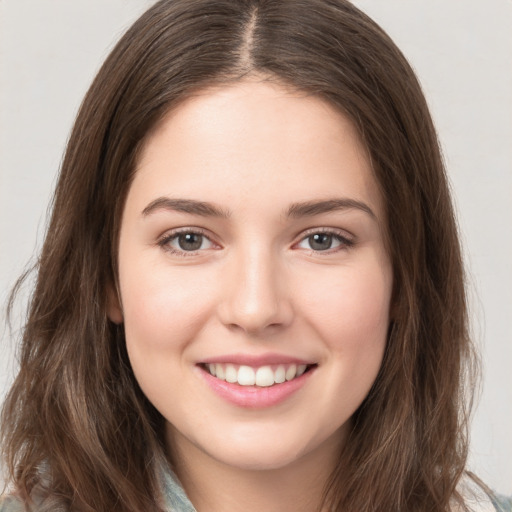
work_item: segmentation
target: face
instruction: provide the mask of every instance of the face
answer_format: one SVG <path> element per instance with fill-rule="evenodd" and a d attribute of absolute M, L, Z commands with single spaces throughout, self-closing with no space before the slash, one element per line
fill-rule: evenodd
<path fill-rule="evenodd" d="M 196 94 L 169 114 L 146 142 L 123 211 L 119 247 L 120 301 L 110 304 L 111 320 L 124 323 L 129 357 L 141 389 L 166 420 L 169 448 L 185 454 L 195 451 L 222 464 L 249 469 L 282 468 L 304 458 L 324 455 L 343 442 L 352 416 L 370 390 L 381 365 L 388 330 L 392 272 L 383 237 L 383 205 L 364 150 L 350 121 L 320 99 L 291 91 L 274 84 L 248 81 Z"/>

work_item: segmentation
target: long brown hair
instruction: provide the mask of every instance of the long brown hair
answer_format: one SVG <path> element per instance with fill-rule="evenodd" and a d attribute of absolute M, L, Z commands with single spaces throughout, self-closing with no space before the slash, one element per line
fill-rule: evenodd
<path fill-rule="evenodd" d="M 323 98 L 352 119 L 366 147 L 386 206 L 387 238 L 394 274 L 393 312 L 382 369 L 370 393 L 356 413 L 353 430 L 325 491 L 325 502 L 335 511 L 448 511 L 451 499 L 463 503 L 455 488 L 466 463 L 467 390 L 465 378 L 473 360 L 468 335 L 463 270 L 455 220 L 435 130 L 418 81 L 405 58 L 379 26 L 345 0 L 162 0 L 149 9 L 125 34 L 105 62 L 84 99 L 69 140 L 53 202 L 53 212 L 37 268 L 38 273 L 21 345 L 19 373 L 2 409 L 3 458 L 21 498 L 39 496 L 44 511 L 59 506 L 87 511 L 127 511 L 160 510 L 159 466 L 163 457 L 163 419 L 140 391 L 128 361 L 122 328 L 111 323 L 106 315 L 107 289 L 115 285 L 117 241 L 121 213 L 141 146 L 161 118 L 187 96 L 207 86 L 235 81 L 253 73 Z"/>

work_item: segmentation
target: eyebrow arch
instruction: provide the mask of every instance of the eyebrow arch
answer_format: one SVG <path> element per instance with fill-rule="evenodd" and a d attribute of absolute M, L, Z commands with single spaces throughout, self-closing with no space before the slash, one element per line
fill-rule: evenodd
<path fill-rule="evenodd" d="M 313 216 L 338 210 L 354 209 L 358 209 L 368 214 L 374 219 L 376 219 L 376 215 L 366 203 L 356 200 L 348 198 L 335 198 L 333 199 L 314 201 L 308 201 L 299 203 L 295 203 L 290 206 L 287 212 L 287 217 L 296 218 L 311 216 Z"/>
<path fill-rule="evenodd" d="M 211 203 L 188 199 L 177 199 L 166 197 L 159 197 L 147 205 L 141 213 L 145 217 L 159 210 L 166 210 L 182 212 L 207 217 L 213 217 L 228 218 L 232 213 L 216 206 Z"/>

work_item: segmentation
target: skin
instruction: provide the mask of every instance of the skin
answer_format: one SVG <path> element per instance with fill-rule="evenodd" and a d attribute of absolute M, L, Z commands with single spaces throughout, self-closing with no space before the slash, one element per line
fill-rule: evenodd
<path fill-rule="evenodd" d="M 278 84 L 254 79 L 198 93 L 169 113 L 150 136 L 141 155 L 123 213 L 119 246 L 119 301 L 113 298 L 108 312 L 112 321 L 125 323 L 126 341 L 131 364 L 143 392 L 167 420 L 167 445 L 177 473 L 198 511 L 311 510 L 319 505 L 322 490 L 350 428 L 350 418 L 368 394 L 381 365 L 389 323 L 392 271 L 383 236 L 385 221 L 382 201 L 363 147 L 351 122 L 321 99 L 286 89 Z M 206 359 L 235 353 L 247 355 L 276 354 L 304 359 L 316 365 L 302 388 L 277 405 L 255 409 L 237 406 L 217 395 L 205 382 L 203 370 L 197 365 Z M 357 204 L 310 215 L 286 216 L 291 204 L 343 198 Z M 206 216 L 162 206 L 165 198 L 210 202 L 226 216 Z M 203 234 L 200 250 L 184 251 L 175 229 Z M 312 250 L 312 233 L 335 233 L 329 249 Z"/>

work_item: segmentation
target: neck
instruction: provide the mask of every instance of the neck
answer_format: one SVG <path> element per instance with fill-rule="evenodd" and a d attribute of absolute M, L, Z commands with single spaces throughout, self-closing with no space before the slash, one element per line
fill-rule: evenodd
<path fill-rule="evenodd" d="M 282 467 L 267 469 L 242 468 L 229 465 L 213 458 L 182 437 L 175 431 L 172 436 L 172 450 L 175 470 L 189 498 L 198 512 L 259 512 L 263 509 L 267 512 L 321 512 L 327 510 L 321 508 L 323 495 L 328 478 L 336 466 L 341 442 L 337 439 L 330 439 L 312 453 L 305 455 Z"/>

